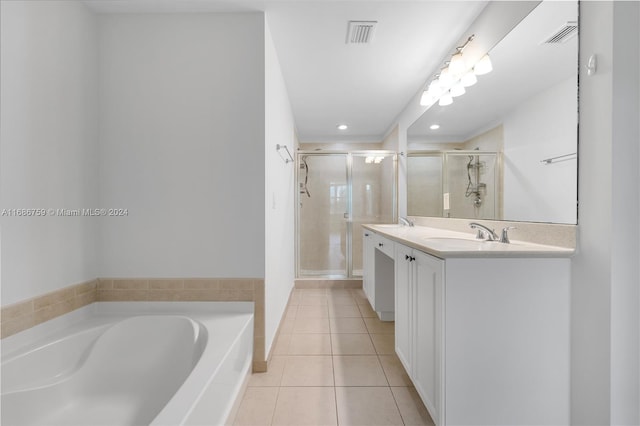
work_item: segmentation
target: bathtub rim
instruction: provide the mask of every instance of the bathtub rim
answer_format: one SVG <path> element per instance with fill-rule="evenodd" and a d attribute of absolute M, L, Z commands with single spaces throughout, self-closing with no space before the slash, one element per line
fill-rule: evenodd
<path fill-rule="evenodd" d="M 7 337 L 0 339 L 0 364 L 29 350 L 39 347 L 43 341 L 52 342 L 65 336 L 70 332 L 85 330 L 87 326 L 94 323 L 98 326 L 104 322 L 104 318 L 126 314 L 131 315 L 173 314 L 180 315 L 186 312 L 197 314 L 206 314 L 211 313 L 210 309 L 215 307 L 215 313 L 244 313 L 254 315 L 254 302 L 236 301 L 198 301 L 176 302 L 138 301 L 123 301 L 115 302 L 110 301 L 106 302 L 95 302 L 73 311 Z"/>
<path fill-rule="evenodd" d="M 116 322 L 125 317 L 151 315 L 184 315 L 206 324 L 206 318 L 216 319 L 230 313 L 240 315 L 238 321 L 244 321 L 240 331 L 223 350 L 208 342 L 199 360 L 186 380 L 176 389 L 176 393 L 156 415 L 151 425 L 182 424 L 186 422 L 220 368 L 221 364 L 244 333 L 249 333 L 253 337 L 254 302 L 233 301 L 181 302 L 125 301 L 127 302 L 97 302 L 10 336 L 0 341 L 1 364 L 48 344 L 52 344 L 70 334 Z M 235 394 L 222 416 L 227 418 L 233 411 L 233 406 L 239 395 Z M 252 349 L 248 355 L 248 362 L 243 369 L 244 377 L 251 372 Z M 200 361 L 213 355 L 218 361 L 214 363 Z M 237 388 L 243 388 L 241 383 Z"/>

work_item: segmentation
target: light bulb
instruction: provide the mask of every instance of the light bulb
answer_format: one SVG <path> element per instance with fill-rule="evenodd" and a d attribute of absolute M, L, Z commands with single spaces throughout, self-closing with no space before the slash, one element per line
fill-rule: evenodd
<path fill-rule="evenodd" d="M 438 104 L 441 106 L 445 106 L 449 105 L 453 103 L 453 99 L 450 93 L 448 92 L 441 96 Z"/>
<path fill-rule="evenodd" d="M 434 102 L 436 98 L 428 91 L 430 90 L 425 90 L 422 95 L 420 101 L 420 105 L 422 106 L 426 106 L 430 105 Z"/>
<path fill-rule="evenodd" d="M 472 86 L 477 83 L 477 79 L 476 74 L 472 71 L 474 70 L 470 70 L 464 74 L 461 78 L 461 83 L 464 87 L 468 87 Z"/>
<path fill-rule="evenodd" d="M 440 86 L 446 87 L 450 86 L 453 81 L 453 78 L 450 71 L 448 67 L 441 70 L 439 79 L 438 79 Z"/>
<path fill-rule="evenodd" d="M 440 84 L 439 80 L 433 80 L 430 84 L 428 90 L 430 94 L 434 99 L 438 99 L 442 94 L 444 90 L 443 91 L 443 87 Z"/>
<path fill-rule="evenodd" d="M 449 66 L 449 70 L 452 75 L 459 76 L 465 71 L 465 62 L 463 58 L 462 53 L 459 52 L 454 55 L 451 58 Z"/>
<path fill-rule="evenodd" d="M 450 90 L 451 97 L 455 97 L 463 95 L 466 91 L 463 85 L 459 82 L 458 82 L 452 86 Z"/>
<path fill-rule="evenodd" d="M 438 130 L 440 127 L 441 126 L 437 124 L 433 124 L 428 127 L 432 130 Z"/>
<path fill-rule="evenodd" d="M 488 54 L 485 54 L 480 60 L 474 67 L 474 71 L 476 75 L 483 75 L 488 73 L 492 71 L 493 68 L 492 65 L 490 58 Z"/>
<path fill-rule="evenodd" d="M 344 130 L 348 129 L 348 126 L 345 124 L 340 124 L 336 126 L 339 130 Z"/>

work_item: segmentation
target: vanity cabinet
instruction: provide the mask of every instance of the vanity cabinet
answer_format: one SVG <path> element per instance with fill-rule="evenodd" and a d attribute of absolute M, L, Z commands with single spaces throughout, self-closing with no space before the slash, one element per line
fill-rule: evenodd
<path fill-rule="evenodd" d="M 393 260 L 395 243 L 391 240 L 370 231 L 363 232 L 363 289 L 372 307 L 380 319 L 384 321 L 394 321 L 394 269 Z"/>
<path fill-rule="evenodd" d="M 441 351 L 443 347 L 442 336 L 443 280 L 444 261 L 403 245 L 397 243 L 395 254 L 395 347 L 396 353 L 412 380 L 416 390 L 422 399 L 436 424 L 441 424 L 439 418 L 442 410 L 441 403 Z"/>
<path fill-rule="evenodd" d="M 415 242 L 403 243 L 407 231 L 393 241 L 394 253 L 391 260 L 379 245 L 378 237 L 390 240 L 369 230 L 369 261 L 374 264 L 365 269 L 365 278 L 375 299 L 376 311 L 379 306 L 377 286 L 388 288 L 389 273 L 393 273 L 393 305 L 391 315 L 395 317 L 395 350 L 436 425 L 519 424 L 556 425 L 570 423 L 570 258 L 541 254 L 511 256 L 492 253 L 483 257 L 472 254 L 447 253 L 441 257 L 427 253 L 431 248 Z"/>

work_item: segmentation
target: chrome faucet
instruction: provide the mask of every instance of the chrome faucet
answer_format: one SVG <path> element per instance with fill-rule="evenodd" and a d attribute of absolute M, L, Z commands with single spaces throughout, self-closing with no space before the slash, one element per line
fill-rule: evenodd
<path fill-rule="evenodd" d="M 407 218 L 405 217 L 399 217 L 399 223 L 403 225 L 410 226 L 408 227 L 413 227 L 414 225 L 414 223 Z"/>
<path fill-rule="evenodd" d="M 500 241 L 502 243 L 510 244 L 510 241 L 508 234 L 508 231 L 511 229 L 518 229 L 515 227 L 506 227 L 502 229 L 502 231 Z"/>
<path fill-rule="evenodd" d="M 473 229 L 478 229 L 478 232 L 476 236 L 477 239 L 486 239 L 486 241 L 499 241 L 499 238 L 495 231 L 479 223 L 472 222 L 468 225 Z"/>

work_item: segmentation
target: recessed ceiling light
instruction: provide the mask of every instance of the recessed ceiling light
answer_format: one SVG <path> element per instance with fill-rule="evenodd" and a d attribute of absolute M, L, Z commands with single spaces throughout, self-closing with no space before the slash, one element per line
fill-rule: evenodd
<path fill-rule="evenodd" d="M 337 125 L 337 127 L 339 130 L 344 130 L 348 129 L 348 125 L 344 124 L 341 124 Z"/>
<path fill-rule="evenodd" d="M 431 130 L 436 130 L 440 128 L 440 125 L 436 124 L 432 124 L 430 127 Z"/>

